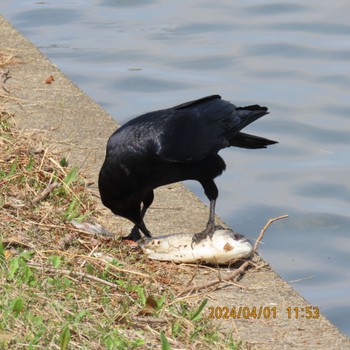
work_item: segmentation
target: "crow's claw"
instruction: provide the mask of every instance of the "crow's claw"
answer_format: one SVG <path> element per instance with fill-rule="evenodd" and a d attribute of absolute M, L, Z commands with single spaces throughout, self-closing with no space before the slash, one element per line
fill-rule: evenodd
<path fill-rule="evenodd" d="M 192 248 L 192 250 L 194 245 L 199 243 L 203 240 L 207 238 L 209 235 L 210 239 L 211 239 L 213 235 L 216 230 L 216 227 L 214 222 L 210 222 L 210 220 L 207 224 L 206 228 L 202 231 L 193 235 L 191 246 Z"/>
<path fill-rule="evenodd" d="M 122 237 L 122 240 L 129 240 L 137 242 L 137 241 L 141 239 L 141 235 L 139 229 L 135 226 L 131 231 L 129 235 L 125 237 Z"/>

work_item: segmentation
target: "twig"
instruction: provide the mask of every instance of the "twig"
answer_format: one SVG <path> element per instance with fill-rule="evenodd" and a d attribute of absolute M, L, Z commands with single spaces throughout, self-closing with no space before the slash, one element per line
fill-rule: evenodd
<path fill-rule="evenodd" d="M 41 160 L 40 165 L 38 169 L 38 171 L 41 171 L 45 160 L 46 156 L 48 152 L 48 148 L 47 147 L 44 151 L 44 153 Z"/>
<path fill-rule="evenodd" d="M 55 181 L 47 186 L 40 194 L 31 200 L 31 203 L 34 204 L 46 198 L 52 191 L 52 190 L 58 186 L 58 182 Z"/>
<path fill-rule="evenodd" d="M 273 222 L 281 219 L 288 218 L 288 215 L 283 215 L 278 217 L 270 219 L 268 221 L 263 228 L 260 233 L 254 245 L 253 252 L 255 253 L 261 240 L 262 240 L 264 234 L 267 229 Z"/>
<path fill-rule="evenodd" d="M 45 271 L 64 274 L 76 277 L 86 278 L 109 286 L 120 290 L 120 286 L 111 282 L 102 279 L 84 272 L 74 271 L 63 269 L 56 269 L 51 267 L 45 266 L 39 264 L 28 262 L 27 261 L 27 265 L 35 269 Z"/>
<path fill-rule="evenodd" d="M 8 238 L 2 239 L 2 243 L 5 247 L 6 248 L 10 246 L 19 246 L 27 248 L 34 249 L 33 245 L 29 244 L 26 243 L 16 238 L 10 237 Z"/>
<path fill-rule="evenodd" d="M 10 92 L 5 85 L 6 81 L 10 78 L 12 77 L 9 74 L 9 70 L 0 70 L 0 82 L 1 86 L 5 92 L 10 93 Z"/>
<path fill-rule="evenodd" d="M 135 317 L 132 317 L 132 320 L 136 322 L 145 323 L 155 324 L 156 323 L 160 323 L 162 324 L 167 323 L 167 320 L 163 318 L 150 317 L 146 317 L 139 316 Z"/>
<path fill-rule="evenodd" d="M 204 289 L 214 286 L 222 282 L 226 282 L 231 280 L 240 275 L 243 275 L 249 266 L 252 264 L 251 261 L 245 261 L 239 268 L 234 270 L 225 276 L 196 286 L 190 286 L 181 291 L 179 295 L 180 296 L 186 293 L 190 293 L 197 292 Z M 279 217 L 267 220 L 268 221 L 261 231 L 259 235 L 253 248 L 253 253 L 256 253 L 256 250 L 266 230 L 274 221 L 289 217 L 288 215 L 284 215 Z"/>
<path fill-rule="evenodd" d="M 181 291 L 180 295 L 190 292 L 191 293 L 200 291 L 202 289 L 211 287 L 218 284 L 222 282 L 228 281 L 234 278 L 239 275 L 243 274 L 249 265 L 250 265 L 250 261 L 245 261 L 239 268 L 234 270 L 228 274 L 226 276 L 219 279 L 209 281 L 200 285 L 194 286 L 190 286 Z"/>
<path fill-rule="evenodd" d="M 104 265 L 108 264 L 104 260 L 97 258 L 80 254 L 71 254 L 71 253 L 59 250 L 43 250 L 41 251 L 36 252 L 39 253 L 54 253 L 71 257 L 72 258 L 80 258 L 95 262 L 103 263 Z M 152 279 L 152 275 L 142 273 L 137 271 L 126 269 L 121 268 L 114 265 L 110 264 L 109 269 L 124 273 L 137 275 L 148 279 Z"/>
<path fill-rule="evenodd" d="M 71 226 L 63 225 L 59 225 L 44 223 L 37 222 L 29 220 L 27 220 L 28 225 L 29 224 L 38 226 L 43 227 L 50 228 L 63 229 L 67 229 L 67 228 L 71 231 L 82 233 L 87 235 L 92 236 L 90 235 L 96 236 L 96 234 L 86 230 L 76 228 Z M 20 221 L 15 217 L 13 217 L 15 220 Z M 100 238 L 103 237 L 101 234 Z M 110 239 L 109 236 L 108 239 Z"/>

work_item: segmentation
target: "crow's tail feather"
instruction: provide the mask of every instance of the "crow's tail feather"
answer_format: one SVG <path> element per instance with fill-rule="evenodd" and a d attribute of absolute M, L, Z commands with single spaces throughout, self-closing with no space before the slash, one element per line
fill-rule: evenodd
<path fill-rule="evenodd" d="M 257 136 L 239 132 L 231 139 L 230 140 L 230 146 L 232 146 L 249 149 L 254 149 L 265 148 L 269 145 L 275 144 L 279 142 L 271 140 L 261 137 Z"/>
<path fill-rule="evenodd" d="M 267 107 L 262 107 L 258 105 L 251 105 L 249 106 L 236 108 L 233 113 L 233 117 L 238 119 L 239 120 L 238 124 L 236 121 L 236 126 L 232 128 L 226 132 L 226 136 L 228 140 L 234 139 L 239 131 L 256 120 L 269 113 Z"/>

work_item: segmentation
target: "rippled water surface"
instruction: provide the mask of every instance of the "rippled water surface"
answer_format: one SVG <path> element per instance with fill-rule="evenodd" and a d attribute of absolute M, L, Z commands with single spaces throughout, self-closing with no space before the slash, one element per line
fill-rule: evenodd
<path fill-rule="evenodd" d="M 309 301 L 320 308 L 323 313 L 350 336 L 350 209 L 349 163 L 350 143 L 350 24 L 349 19 L 350 3 L 344 0 L 328 2 L 296 1 L 292 3 L 283 2 L 239 1 L 220 0 L 216 1 L 113 0 L 61 1 L 36 2 L 12 1 L 0 5 L 1 12 L 19 30 L 42 50 L 65 73 L 120 122 L 144 112 L 169 106 L 209 94 L 218 93 L 238 105 L 257 103 L 268 106 L 271 114 L 249 126 L 246 130 L 281 142 L 266 150 L 253 150 L 230 149 L 221 153 L 226 160 L 228 170 L 217 181 L 221 192 L 217 208 L 218 214 L 237 231 L 254 238 L 269 218 L 289 213 L 290 218 L 273 224 L 266 234 L 261 251 L 264 258 Z M 199 185 L 187 184 L 207 203 Z"/>

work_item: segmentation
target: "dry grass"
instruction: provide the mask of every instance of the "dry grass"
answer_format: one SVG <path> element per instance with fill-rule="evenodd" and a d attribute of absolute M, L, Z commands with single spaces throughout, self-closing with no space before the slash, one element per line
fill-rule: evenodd
<path fill-rule="evenodd" d="M 138 248 L 131 247 L 112 237 L 94 235 L 74 227 L 70 220 L 98 222 L 101 215 L 96 208 L 96 203 L 89 190 L 86 181 L 75 168 L 68 167 L 66 160 L 46 147 L 42 134 L 35 132 L 18 132 L 11 117 L 2 107 L 0 114 L 0 326 L 0 349 L 130 349 L 134 348 L 151 349 L 161 347 L 160 335 L 163 331 L 173 349 L 237 349 L 238 345 L 229 338 L 222 336 L 201 312 L 205 304 L 200 298 L 176 298 L 185 285 L 179 279 L 180 273 L 183 280 L 191 280 L 193 269 L 173 264 L 150 261 L 145 262 Z M 6 92 L 0 101 L 0 105 L 4 106 Z M 164 349 L 170 349 L 163 342 Z M 6 56 L 0 54 L 0 60 Z"/>
<path fill-rule="evenodd" d="M 21 63 L 22 61 L 14 52 L 14 50 L 7 49 L 2 49 L 2 51 L 0 53 L 0 68 L 7 68 L 10 66 Z"/>
<path fill-rule="evenodd" d="M 8 67 L 11 66 L 22 63 L 21 62 L 21 60 L 15 54 L 14 56 L 13 50 L 6 50 L 2 49 L 0 53 L 0 111 L 3 111 L 3 104 L 12 98 L 9 95 L 10 91 L 8 89 L 6 85 L 6 81 L 10 78 Z"/>

